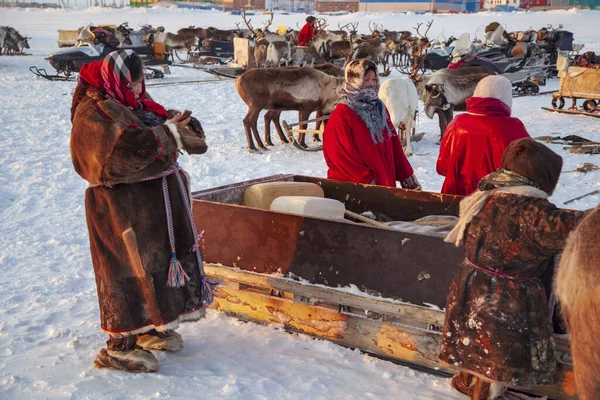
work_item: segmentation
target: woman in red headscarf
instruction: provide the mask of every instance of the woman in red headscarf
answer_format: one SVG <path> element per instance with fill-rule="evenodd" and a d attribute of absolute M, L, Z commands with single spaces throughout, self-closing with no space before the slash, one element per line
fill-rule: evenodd
<path fill-rule="evenodd" d="M 75 171 L 90 184 L 84 197 L 92 260 L 97 286 L 102 328 L 109 336 L 106 347 L 94 359 L 97 366 L 136 372 L 152 372 L 158 370 L 158 361 L 148 349 L 176 351 L 183 347 L 181 336 L 174 331 L 180 322 L 200 319 L 205 311 L 205 304 L 212 300 L 212 286 L 204 276 L 196 229 L 191 218 L 189 178 L 177 164 L 178 150 L 184 150 L 191 154 L 201 154 L 207 150 L 203 131 L 199 121 L 173 111 L 169 111 L 146 95 L 141 58 L 130 49 L 111 52 L 103 60 L 82 66 L 72 105 L 71 155 Z"/>

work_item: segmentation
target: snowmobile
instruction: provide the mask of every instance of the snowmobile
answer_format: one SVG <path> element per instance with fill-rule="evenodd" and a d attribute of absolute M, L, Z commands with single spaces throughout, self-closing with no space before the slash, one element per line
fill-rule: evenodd
<path fill-rule="evenodd" d="M 161 65 L 169 65 L 168 54 L 163 54 L 162 57 L 156 57 L 154 50 L 151 44 L 132 46 L 124 46 L 118 45 L 113 41 L 104 36 L 95 35 L 90 29 L 91 24 L 87 24 L 81 31 L 75 47 L 66 48 L 50 54 L 49 58 L 45 58 L 58 73 L 54 75 L 46 73 L 45 69 L 30 66 L 30 70 L 36 75 L 49 80 L 71 80 L 73 72 L 78 72 L 84 64 L 100 60 L 113 51 L 120 49 L 130 49 L 136 52 L 140 56 L 146 67 L 148 78 L 160 78 L 164 77 L 162 71 L 147 67 Z M 147 42 L 151 43 L 152 39 L 151 36 Z"/>
<path fill-rule="evenodd" d="M 515 95 L 527 95 L 539 93 L 539 86 L 545 86 L 547 77 L 551 74 L 551 66 L 547 55 L 543 50 L 533 47 L 528 48 L 523 44 L 518 44 L 511 49 L 508 55 L 506 48 L 499 46 L 491 47 L 483 51 L 478 50 L 478 45 L 471 42 L 469 33 L 465 33 L 459 39 L 451 54 L 451 61 L 447 68 L 451 69 L 469 66 L 482 66 L 509 79 L 513 85 Z M 499 43 L 499 37 L 495 30 L 492 37 L 486 41 L 489 45 L 490 40 L 494 43 Z"/>

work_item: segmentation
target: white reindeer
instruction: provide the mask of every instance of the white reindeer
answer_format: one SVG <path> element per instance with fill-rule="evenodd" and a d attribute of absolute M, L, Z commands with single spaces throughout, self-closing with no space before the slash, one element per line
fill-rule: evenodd
<path fill-rule="evenodd" d="M 414 129 L 416 113 L 418 108 L 418 94 L 414 83 L 409 78 L 391 78 L 384 81 L 381 85 L 379 91 L 379 97 L 383 102 L 387 108 L 390 114 L 390 118 L 394 126 L 398 128 L 406 139 L 405 155 L 411 156 L 413 151 L 410 139 Z"/>
<path fill-rule="evenodd" d="M 289 42 L 285 41 L 277 41 L 269 44 L 266 55 L 266 61 L 265 66 L 279 67 L 281 59 L 285 60 L 286 68 L 291 62 L 291 47 Z"/>

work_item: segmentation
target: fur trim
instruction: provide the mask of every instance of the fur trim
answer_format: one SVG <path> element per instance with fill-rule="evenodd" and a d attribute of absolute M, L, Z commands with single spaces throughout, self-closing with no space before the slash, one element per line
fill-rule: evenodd
<path fill-rule="evenodd" d="M 183 149 L 183 145 L 181 140 L 181 136 L 179 132 L 178 133 L 177 125 L 171 122 L 165 122 L 165 124 L 168 128 L 175 140 L 177 144 L 177 149 Z"/>
<path fill-rule="evenodd" d="M 453 243 L 457 247 L 462 245 L 465 231 L 467 226 L 472 220 L 481 210 L 491 196 L 497 193 L 508 193 L 517 195 L 541 198 L 547 198 L 548 194 L 542 190 L 529 186 L 511 186 L 490 190 L 478 190 L 471 195 L 462 200 L 460 204 L 459 221 L 446 237 L 444 241 L 448 243 Z"/>
<path fill-rule="evenodd" d="M 180 323 L 197 321 L 204 317 L 206 313 L 206 308 L 204 307 L 188 313 L 179 315 L 177 319 L 169 323 L 162 325 L 158 325 L 150 324 L 140 328 L 129 331 L 121 332 L 114 332 L 108 331 L 102 328 L 106 333 L 115 338 L 119 338 L 136 335 L 143 334 L 153 330 L 160 332 L 177 329 L 179 327 Z"/>
<path fill-rule="evenodd" d="M 498 75 L 491 75 L 484 78 L 478 83 L 473 95 L 473 97 L 491 98 L 495 98 L 501 101 L 505 104 L 512 110 L 512 84 L 506 77 Z"/>
<path fill-rule="evenodd" d="M 377 71 L 377 65 L 373 61 L 366 59 L 352 60 L 347 66 L 345 70 L 345 82 L 352 84 L 353 87 L 358 88 L 362 87 L 364 76 L 367 70 L 373 70 L 375 73 L 378 85 L 380 83 Z"/>

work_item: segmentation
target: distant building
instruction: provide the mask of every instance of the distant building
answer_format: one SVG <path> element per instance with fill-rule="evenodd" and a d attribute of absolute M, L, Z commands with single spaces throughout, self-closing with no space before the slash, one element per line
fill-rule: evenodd
<path fill-rule="evenodd" d="M 315 0 L 266 0 L 266 8 L 270 10 L 279 10 L 293 12 L 301 12 L 312 13 L 315 9 Z"/>
<path fill-rule="evenodd" d="M 370 12 L 406 12 L 408 11 L 417 12 L 475 12 L 479 10 L 481 0 L 361 0 L 359 6 L 359 11 Z"/>

